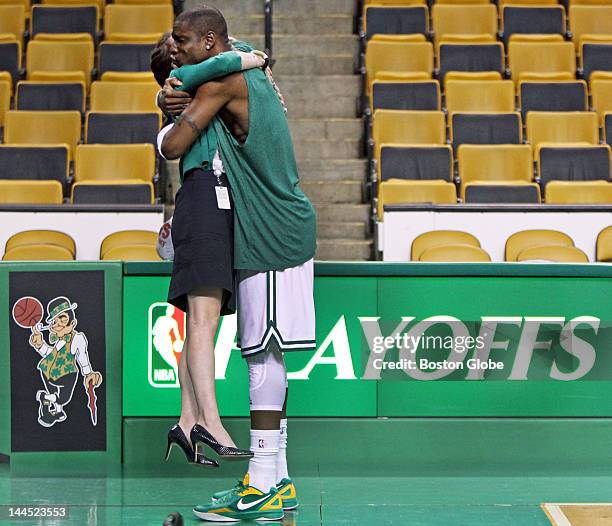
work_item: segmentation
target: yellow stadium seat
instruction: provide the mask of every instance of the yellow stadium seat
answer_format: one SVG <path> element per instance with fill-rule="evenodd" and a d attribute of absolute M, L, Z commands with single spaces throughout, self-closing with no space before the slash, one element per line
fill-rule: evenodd
<path fill-rule="evenodd" d="M 513 234 L 506 240 L 505 249 L 505 261 L 512 262 L 516 261 L 519 253 L 526 249 L 536 246 L 546 245 L 551 246 L 574 246 L 574 242 L 570 236 L 560 231 L 543 229 L 528 230 L 520 231 Z"/>
<path fill-rule="evenodd" d="M 0 82 L 4 82 L 2 81 L 9 82 L 11 85 L 12 83 L 12 76 L 10 72 L 8 71 L 0 71 Z"/>
<path fill-rule="evenodd" d="M 172 5 L 126 5 L 108 4 L 105 9 L 104 30 L 106 40 L 113 41 L 121 40 L 123 35 L 146 34 L 150 35 L 156 33 L 160 35 L 171 29 L 173 25 L 174 14 Z"/>
<path fill-rule="evenodd" d="M 100 259 L 104 259 L 105 254 L 110 250 L 118 247 L 136 245 L 147 245 L 155 248 L 159 233 L 145 230 L 126 230 L 112 233 L 105 237 L 101 244 L 100 251 Z"/>
<path fill-rule="evenodd" d="M 104 82 L 148 82 L 150 83 L 155 82 L 155 78 L 151 72 L 127 72 L 111 71 L 107 71 L 102 74 L 101 80 Z"/>
<path fill-rule="evenodd" d="M 365 59 L 367 83 L 368 90 L 374 80 L 384 80 L 378 77 L 378 72 L 419 73 L 424 74 L 430 79 L 434 65 L 434 58 L 433 45 L 429 42 L 393 42 L 372 40 L 368 44 Z"/>
<path fill-rule="evenodd" d="M 513 112 L 515 109 L 515 95 L 513 81 L 505 80 L 486 80 L 482 81 L 460 80 L 446 80 L 446 105 L 448 113 L 459 112 L 479 111 L 486 112 Z"/>
<path fill-rule="evenodd" d="M 76 245 L 74 239 L 66 233 L 53 230 L 30 230 L 17 233 L 13 235 L 7 240 L 5 248 L 7 252 L 11 249 L 20 246 L 24 246 L 40 244 L 53 245 L 62 247 L 68 250 L 74 258 L 76 251 Z"/>
<path fill-rule="evenodd" d="M 573 35 L 573 41 L 576 47 L 576 50 L 580 50 L 582 42 L 591 38 L 603 35 L 609 35 L 612 39 L 612 5 L 570 5 L 569 12 L 569 20 L 570 30 Z"/>
<path fill-rule="evenodd" d="M 599 140 L 599 131 L 597 114 L 593 112 L 541 112 L 529 111 L 526 118 L 527 140 L 532 146 L 536 155 L 539 143 L 578 143 L 597 144 Z"/>
<path fill-rule="evenodd" d="M 75 149 L 80 140 L 81 134 L 81 114 L 77 111 L 9 111 L 6 115 L 4 142 L 8 144 L 65 144 L 70 148 L 71 156 L 74 156 Z"/>
<path fill-rule="evenodd" d="M 106 4 L 105 0 L 42 0 L 42 5 L 56 5 L 76 7 L 95 5 L 97 6 L 100 16 L 104 16 L 104 9 Z"/>
<path fill-rule="evenodd" d="M 590 75 L 590 80 L 591 82 L 595 80 L 612 80 L 612 71 L 595 71 Z"/>
<path fill-rule="evenodd" d="M 121 5 L 172 5 L 172 0 L 115 0 L 114 4 L 115 3 Z"/>
<path fill-rule="evenodd" d="M 479 240 L 473 235 L 467 232 L 455 230 L 434 230 L 422 234 L 416 237 L 413 242 L 411 248 L 411 261 L 418 261 L 423 252 L 430 248 L 443 245 L 456 244 L 460 244 L 471 245 L 477 247 L 481 247 Z"/>
<path fill-rule="evenodd" d="M 462 144 L 458 150 L 458 166 L 462 189 L 466 183 L 477 181 L 505 181 L 509 182 L 520 181 L 530 182 L 533 178 L 533 166 L 531 149 L 529 145 L 478 145 Z"/>
<path fill-rule="evenodd" d="M 105 254 L 102 260 L 140 261 L 161 261 L 161 259 L 157 253 L 156 248 L 148 245 L 129 245 L 127 246 L 122 246 L 111 249 Z"/>
<path fill-rule="evenodd" d="M 425 0 L 364 0 L 364 7 L 370 5 L 380 5 L 382 6 L 387 5 L 392 6 L 421 5 L 426 3 Z"/>
<path fill-rule="evenodd" d="M 447 88 L 446 88 L 448 81 L 453 80 L 475 81 L 479 81 L 502 80 L 501 72 L 493 71 L 474 72 L 466 71 L 450 71 L 445 75 L 444 86 L 445 93 Z"/>
<path fill-rule="evenodd" d="M 60 182 L 53 180 L 48 180 L 44 181 L 38 180 L 0 180 L 0 203 L 5 204 L 61 204 L 63 199 L 62 186 Z"/>
<path fill-rule="evenodd" d="M 75 165 L 75 181 L 110 180 L 119 180 L 138 179 L 148 182 L 152 180 L 155 172 L 155 154 L 153 145 L 148 144 L 115 145 L 97 144 L 79 145 L 76 150 Z"/>
<path fill-rule="evenodd" d="M 5 116 L 10 108 L 10 103 L 11 99 L 12 89 L 11 83 L 4 80 L 0 80 L 0 128 L 4 125 Z"/>
<path fill-rule="evenodd" d="M 424 42 L 427 40 L 424 34 L 417 33 L 412 34 L 376 34 L 372 36 L 369 42 L 375 41 L 378 42 Z"/>
<path fill-rule="evenodd" d="M 445 121 L 444 114 L 440 111 L 413 111 L 391 110 L 376 110 L 373 119 L 373 137 L 377 150 L 385 143 L 422 144 L 445 144 Z"/>
<path fill-rule="evenodd" d="M 5 34 L 12 35 L 14 39 L 22 41 L 25 28 L 25 7 L 22 5 L 5 5 L 0 2 L 0 33 Z"/>
<path fill-rule="evenodd" d="M 514 34 L 509 37 L 509 42 L 517 42 L 540 43 L 559 42 L 563 42 L 564 40 L 563 36 L 559 34 L 522 34 Z"/>
<path fill-rule="evenodd" d="M 450 244 L 430 248 L 424 251 L 420 258 L 420 262 L 490 262 L 491 258 L 487 252 L 481 248 L 466 244 Z"/>
<path fill-rule="evenodd" d="M 547 184 L 546 191 L 546 202 L 550 204 L 612 204 L 612 183 L 601 181 L 578 182 L 552 181 Z"/>
<path fill-rule="evenodd" d="M 575 79 L 576 64 L 574 46 L 569 42 L 554 42 L 544 43 L 511 41 L 508 46 L 508 64 L 511 71 L 512 78 L 515 82 L 532 78 L 557 78 L 556 75 L 562 74 L 564 78 Z"/>
<path fill-rule="evenodd" d="M 612 262 L 612 225 L 602 230 L 599 234 L 597 238 L 596 245 L 596 261 L 601 262 Z"/>
<path fill-rule="evenodd" d="M 93 42 L 92 34 L 86 33 L 37 33 L 33 39 L 37 41 L 58 42 Z"/>
<path fill-rule="evenodd" d="M 154 112 L 159 113 L 160 111 L 156 104 L 156 95 L 159 90 L 159 86 L 153 82 L 118 82 L 96 81 L 92 83 L 90 99 L 90 111 L 97 111 L 134 112 Z"/>
<path fill-rule="evenodd" d="M 6 261 L 69 261 L 74 260 L 74 255 L 67 249 L 61 246 L 41 243 L 16 247 L 6 251 L 2 259 Z"/>
<path fill-rule="evenodd" d="M 27 20 L 30 16 L 31 4 L 30 0 L 0 0 L 0 5 L 19 5 L 24 7 L 24 13 Z"/>
<path fill-rule="evenodd" d="M 112 34 L 110 38 L 105 39 L 104 43 L 128 43 L 151 44 L 155 44 L 159 41 L 163 34 L 164 33 L 157 32 L 153 33 L 118 33 Z"/>
<path fill-rule="evenodd" d="M 92 42 L 64 42 L 38 41 L 34 40 L 29 42 L 27 48 L 27 66 L 28 80 L 32 80 L 32 75 L 37 72 L 81 72 L 83 76 L 82 80 L 88 84 L 91 79 L 91 74 L 94 62 L 94 47 Z M 72 78 L 68 80 L 78 80 Z"/>
<path fill-rule="evenodd" d="M 506 4 L 536 6 L 543 5 L 556 5 L 558 4 L 557 0 L 499 0 L 498 4 L 501 9 Z"/>
<path fill-rule="evenodd" d="M 423 203 L 442 204 L 456 204 L 457 200 L 456 189 L 455 184 L 439 180 L 419 181 L 412 181 L 392 179 L 382 182 L 379 186 L 378 217 L 381 222 L 383 219 L 384 205 L 393 204 Z"/>
<path fill-rule="evenodd" d="M 437 0 L 436 4 L 447 5 L 474 5 L 487 4 L 490 2 L 487 0 Z"/>
<path fill-rule="evenodd" d="M 34 71 L 29 77 L 29 81 L 35 82 L 54 83 L 79 83 L 86 84 L 87 80 L 87 75 L 81 71 L 53 72 L 55 71 Z"/>
<path fill-rule="evenodd" d="M 531 261 L 542 261 L 564 263 L 589 263 L 588 258 L 584 252 L 577 248 L 572 246 L 563 246 L 553 245 L 551 246 L 543 245 L 528 248 L 519 253 L 517 259 L 518 262 Z"/>
<path fill-rule="evenodd" d="M 450 35 L 464 35 L 469 34 L 496 36 L 498 29 L 497 19 L 498 19 L 496 6 L 489 3 L 484 3 L 477 5 L 443 5 L 438 2 L 432 6 L 432 19 L 435 41 L 440 41 Z"/>
<path fill-rule="evenodd" d="M 608 80 L 592 80 L 590 84 L 591 88 L 592 104 L 594 110 L 598 113 L 601 122 L 603 122 L 604 114 L 607 112 L 612 112 L 612 79 Z"/>
<path fill-rule="evenodd" d="M 437 49 L 439 55 L 439 46 L 443 43 L 488 43 L 496 41 L 495 37 L 489 34 L 448 34 L 443 37 L 443 39 L 437 42 Z"/>

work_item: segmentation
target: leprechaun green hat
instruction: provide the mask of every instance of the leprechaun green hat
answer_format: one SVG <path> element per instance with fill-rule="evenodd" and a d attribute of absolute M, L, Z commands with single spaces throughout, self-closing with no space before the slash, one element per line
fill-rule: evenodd
<path fill-rule="evenodd" d="M 71 303 L 69 299 L 60 295 L 59 297 L 55 298 L 48 303 L 47 308 L 48 315 L 45 323 L 50 323 L 54 318 L 67 311 L 76 309 L 78 305 L 75 303 Z"/>

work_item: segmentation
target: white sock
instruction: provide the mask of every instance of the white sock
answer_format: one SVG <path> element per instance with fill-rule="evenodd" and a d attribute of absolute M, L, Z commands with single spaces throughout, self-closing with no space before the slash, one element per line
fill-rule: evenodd
<path fill-rule="evenodd" d="M 276 482 L 278 483 L 284 478 L 289 478 L 288 472 L 286 455 L 287 441 L 287 419 L 285 418 L 280 420 L 280 432 L 279 449 L 277 457 L 277 461 Z"/>
<path fill-rule="evenodd" d="M 269 492 L 276 484 L 277 460 L 279 449 L 280 430 L 261 430 L 251 429 L 251 450 L 254 454 L 254 457 L 250 459 L 248 471 L 249 475 L 249 485 L 254 487 L 265 493 Z"/>

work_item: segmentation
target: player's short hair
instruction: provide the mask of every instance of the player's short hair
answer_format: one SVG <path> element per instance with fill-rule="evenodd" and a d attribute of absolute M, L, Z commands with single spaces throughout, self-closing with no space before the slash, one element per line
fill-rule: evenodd
<path fill-rule="evenodd" d="M 167 43 L 171 36 L 171 32 L 167 32 L 160 38 L 152 52 L 151 57 L 150 66 L 153 74 L 158 84 L 163 87 L 165 81 L 169 76 L 172 69 L 172 60 L 170 51 L 170 47 Z"/>
<path fill-rule="evenodd" d="M 198 6 L 200 7 L 185 11 L 175 18 L 175 24 L 182 23 L 186 23 L 203 37 L 208 31 L 212 31 L 221 38 L 228 39 L 228 30 L 226 21 L 222 13 L 217 8 L 206 5 Z"/>

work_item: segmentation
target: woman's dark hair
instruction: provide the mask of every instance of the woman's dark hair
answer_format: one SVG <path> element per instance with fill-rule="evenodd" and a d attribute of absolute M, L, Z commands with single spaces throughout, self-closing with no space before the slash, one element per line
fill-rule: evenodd
<path fill-rule="evenodd" d="M 154 76 L 158 84 L 163 87 L 165 81 L 169 76 L 172 69 L 171 47 L 168 43 L 168 41 L 172 36 L 171 32 L 167 32 L 160 38 L 151 54 L 151 61 L 150 65 Z"/>

